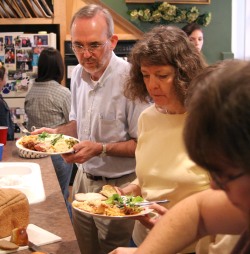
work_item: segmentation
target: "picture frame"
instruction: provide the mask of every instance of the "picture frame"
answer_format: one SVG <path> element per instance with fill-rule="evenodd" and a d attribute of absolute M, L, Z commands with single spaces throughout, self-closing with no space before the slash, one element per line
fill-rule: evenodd
<path fill-rule="evenodd" d="M 170 4 L 210 4 L 210 1 L 212 0 L 168 0 L 170 1 L 166 1 Z M 156 0 L 158 1 L 154 0 L 125 0 L 126 3 L 151 3 L 160 2 L 164 2 L 164 0 Z"/>

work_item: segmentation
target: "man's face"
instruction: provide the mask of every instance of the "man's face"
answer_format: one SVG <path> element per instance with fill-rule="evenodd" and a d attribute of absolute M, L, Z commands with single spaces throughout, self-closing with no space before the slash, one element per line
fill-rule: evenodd
<path fill-rule="evenodd" d="M 112 51 L 118 41 L 114 41 L 113 35 L 111 38 L 108 38 L 107 33 L 107 25 L 105 20 L 102 15 L 98 15 L 88 19 L 76 19 L 73 24 L 71 29 L 72 45 L 74 51 L 79 62 L 87 72 L 91 75 L 92 79 L 97 80 L 100 78 L 109 63 L 112 53 Z"/>

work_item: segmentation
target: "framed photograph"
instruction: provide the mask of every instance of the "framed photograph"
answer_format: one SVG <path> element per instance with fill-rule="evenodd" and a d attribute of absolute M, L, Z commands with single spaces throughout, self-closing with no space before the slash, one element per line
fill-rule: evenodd
<path fill-rule="evenodd" d="M 169 2 L 167 3 L 174 4 L 210 4 L 210 0 L 189 0 L 191 1 L 187 0 L 170 0 L 166 2 Z M 151 3 L 160 2 L 164 2 L 164 0 L 157 0 L 159 1 L 153 0 L 125 0 L 126 3 Z"/>
<path fill-rule="evenodd" d="M 44 45 L 48 46 L 49 45 L 49 41 L 48 36 L 50 35 L 46 34 L 47 35 L 36 34 L 38 35 L 34 35 L 34 46 L 43 46 L 41 45 L 45 46 Z"/>

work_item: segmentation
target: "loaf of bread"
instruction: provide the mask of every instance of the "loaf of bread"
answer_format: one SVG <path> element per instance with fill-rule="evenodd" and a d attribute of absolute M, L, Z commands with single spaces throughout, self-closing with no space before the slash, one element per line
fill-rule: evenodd
<path fill-rule="evenodd" d="M 0 188 L 0 238 L 10 236 L 13 229 L 21 227 L 27 228 L 27 227 L 29 223 L 29 205 L 27 197 L 21 191 L 9 188 Z"/>

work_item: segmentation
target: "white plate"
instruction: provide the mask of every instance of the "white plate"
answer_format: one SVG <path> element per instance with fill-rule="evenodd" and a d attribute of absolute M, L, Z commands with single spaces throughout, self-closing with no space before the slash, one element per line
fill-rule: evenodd
<path fill-rule="evenodd" d="M 143 207 L 143 211 L 139 212 L 141 213 L 131 215 L 117 216 L 107 216 L 107 215 L 91 213 L 87 211 L 74 207 L 74 203 L 73 202 L 72 206 L 74 209 L 84 214 L 94 216 L 92 217 L 97 217 L 105 219 L 119 220 L 124 219 L 129 219 L 135 217 L 142 216 L 150 213 L 154 210 L 147 207 Z"/>
<path fill-rule="evenodd" d="M 31 152 L 36 154 L 47 155 L 56 155 L 70 153 L 74 152 L 74 149 L 72 148 L 64 152 L 44 152 L 32 150 L 24 147 L 19 143 L 21 142 L 23 137 L 19 139 L 16 142 L 16 144 L 17 148 L 18 148 L 24 151 Z M 66 139 L 70 139 L 71 138 L 79 142 L 80 142 L 79 140 L 73 137 L 65 135 L 62 136 Z M 54 134 L 57 135 L 59 134 Z M 53 135 L 52 133 L 51 135 Z"/>
<path fill-rule="evenodd" d="M 0 188 L 11 188 L 19 190 L 23 192 L 28 198 L 29 204 L 33 204 L 41 202 L 46 199 L 44 188 L 42 180 L 40 167 L 38 163 L 18 162 L 0 162 Z"/>

